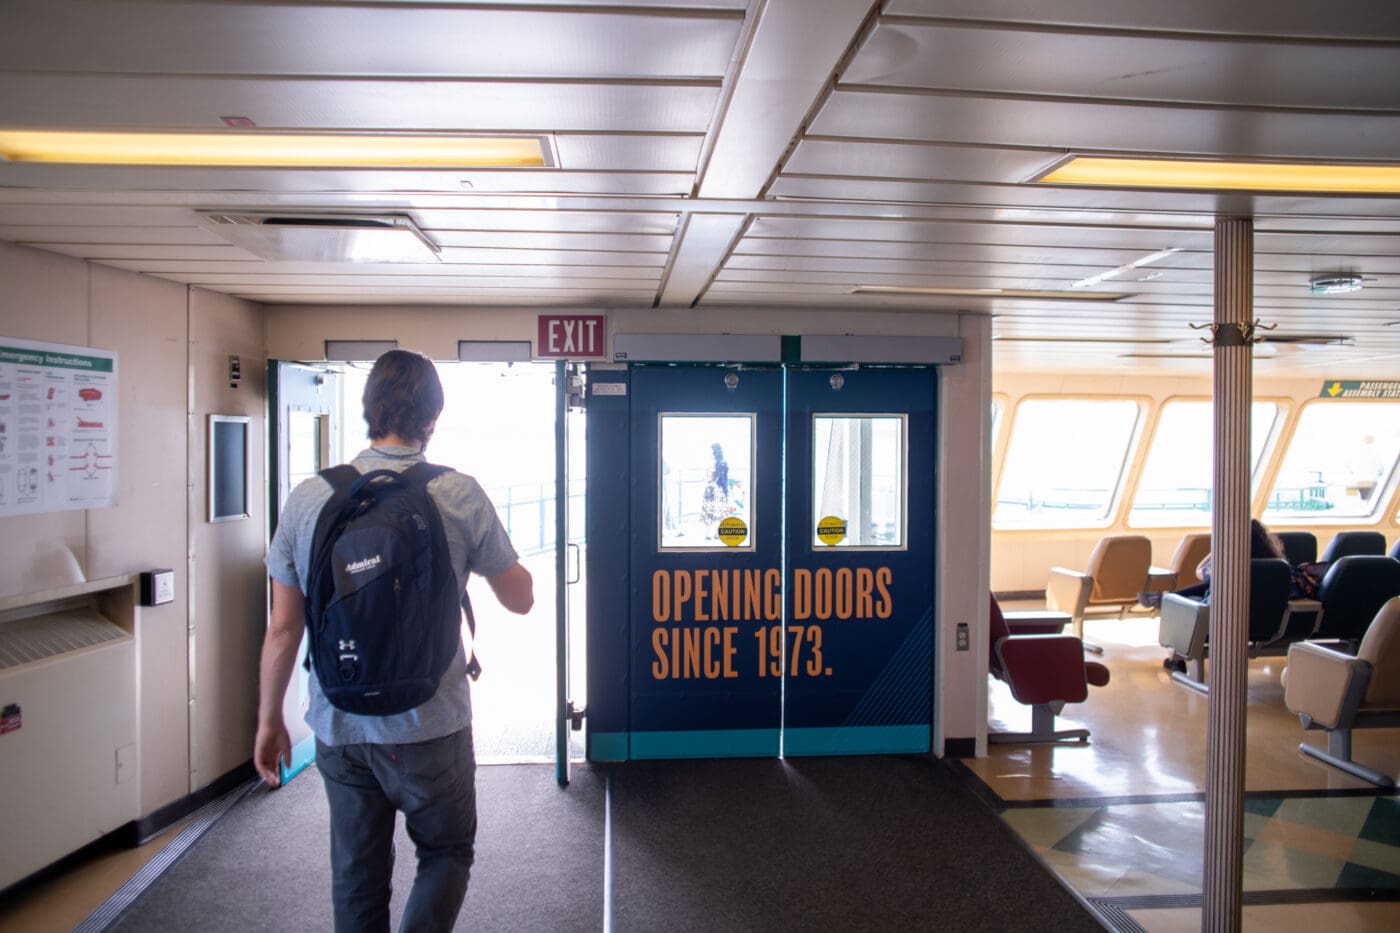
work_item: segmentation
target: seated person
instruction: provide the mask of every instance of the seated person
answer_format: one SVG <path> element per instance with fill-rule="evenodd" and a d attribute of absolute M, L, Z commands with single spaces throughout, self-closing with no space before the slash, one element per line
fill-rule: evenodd
<path fill-rule="evenodd" d="M 1315 597 L 1327 565 L 1318 563 L 1292 565 L 1292 582 L 1290 599 L 1311 599 Z M 1250 559 L 1274 558 L 1286 560 L 1286 553 L 1277 538 L 1258 519 L 1250 519 Z M 1195 570 L 1203 582 L 1174 591 L 1179 595 L 1203 602 L 1209 602 L 1210 581 L 1213 556 L 1208 553 Z M 1142 594 L 1139 600 L 1142 604 L 1155 608 L 1160 607 L 1161 593 Z"/>
<path fill-rule="evenodd" d="M 1291 580 L 1289 599 L 1314 599 L 1328 565 L 1319 563 L 1290 564 Z M 1259 520 L 1250 519 L 1250 559 L 1286 559 L 1286 554 L 1281 544 Z M 1179 595 L 1205 603 L 1210 602 L 1212 555 L 1208 554 L 1197 567 L 1197 574 L 1204 582 L 1174 591 Z M 1164 660 L 1164 667 L 1175 670 L 1185 670 L 1185 661 L 1176 657 L 1170 657 Z M 1160 607 L 1161 593 L 1156 593 L 1156 601 L 1151 605 Z"/>

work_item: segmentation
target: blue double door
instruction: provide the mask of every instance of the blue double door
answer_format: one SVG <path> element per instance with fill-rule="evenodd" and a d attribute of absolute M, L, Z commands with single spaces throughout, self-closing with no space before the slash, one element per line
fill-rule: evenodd
<path fill-rule="evenodd" d="M 771 369 L 637 365 L 630 374 L 629 756 L 637 758 L 905 753 L 929 750 L 932 718 L 935 381 L 932 368 Z"/>

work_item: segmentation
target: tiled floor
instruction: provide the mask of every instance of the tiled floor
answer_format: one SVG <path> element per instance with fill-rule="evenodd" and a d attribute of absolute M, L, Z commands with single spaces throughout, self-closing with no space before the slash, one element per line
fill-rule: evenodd
<path fill-rule="evenodd" d="M 1004 819 L 1076 890 L 1120 919 L 1125 929 L 1170 930 L 1199 929 L 1204 825 L 1205 733 L 1208 698 L 1173 682 L 1162 666 L 1154 618 L 1091 623 L 1085 636 L 1106 648 L 1102 659 L 1112 670 L 1112 681 L 1082 705 L 1069 707 L 1061 722 L 1093 730 L 1089 744 L 993 746 L 988 757 L 963 762 L 1001 804 Z M 1298 743 L 1326 745 L 1321 733 L 1305 735 L 1297 719 L 1284 708 L 1279 680 L 1284 658 L 1253 659 L 1249 679 L 1243 867 L 1246 929 L 1326 929 L 1330 932 L 1400 929 L 1400 798 L 1299 754 Z M 1388 774 L 1400 774 L 1400 730 L 1357 730 L 1354 740 L 1354 757 Z M 1004 685 L 993 684 L 989 714 L 994 731 L 1026 729 L 1030 711 L 1013 700 Z"/>

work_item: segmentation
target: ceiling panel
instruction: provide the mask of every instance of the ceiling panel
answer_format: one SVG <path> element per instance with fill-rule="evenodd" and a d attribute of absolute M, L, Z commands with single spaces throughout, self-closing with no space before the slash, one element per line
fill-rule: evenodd
<path fill-rule="evenodd" d="M 417 209 L 410 212 L 417 223 L 425 229 L 462 229 L 589 233 L 670 235 L 674 232 L 679 214 L 675 213 L 648 213 L 553 210 Z M 5 208 L 0 204 L 0 222 L 5 222 Z"/>
<path fill-rule="evenodd" d="M 154 245 L 124 244 L 77 244 L 45 243 L 39 247 L 57 253 L 103 262 L 113 260 L 158 261 L 166 268 L 179 267 L 172 264 L 207 260 L 224 260 L 242 263 L 259 261 L 253 254 L 230 244 L 215 246 Z"/>
<path fill-rule="evenodd" d="M 1400 47 L 1363 42 L 1313 41 L 1266 39 L 1230 40 L 1214 37 L 1108 32 L 1070 32 L 1062 30 L 946 23 L 886 22 L 876 28 L 841 77 L 843 85 L 871 84 L 888 86 L 1124 100 L 1242 105 L 1263 107 L 1395 110 L 1400 104 Z"/>
<path fill-rule="evenodd" d="M 737 10 L 556 9 L 418 5 L 411 8 L 364 4 L 349 10 L 345 3 L 185 3 L 153 2 L 94 3 L 77 0 L 9 0 L 4 14 L 10 28 L 0 35 L 0 67 L 10 71 L 86 71 L 139 74 L 147 73 L 338 76 L 342 75 L 536 77 L 687 77 L 724 75 L 743 21 Z M 160 38 L 152 49 L 152 31 Z"/>
<path fill-rule="evenodd" d="M 1400 122 L 1395 115 L 1235 110 L 1217 107 L 995 98 L 986 96 L 837 89 L 812 123 L 813 134 L 881 138 L 894 140 L 967 141 L 1008 146 L 1054 147 L 1074 152 L 1170 153 L 1262 158 L 1305 158 L 1391 161 L 1400 149 Z"/>
<path fill-rule="evenodd" d="M 1072 216 L 1103 224 L 1148 226 L 1182 224 L 1213 226 L 1217 214 L 1255 216 L 1261 228 L 1278 226 L 1357 229 L 1351 218 L 1379 217 L 1381 226 L 1395 226 L 1397 199 L 1380 197 L 1363 198 L 1332 196 L 1302 198 L 1260 194 L 1184 192 L 1163 190 L 1146 192 L 1049 185 L 1001 185 L 786 175 L 777 180 L 772 189 L 773 196 L 814 201 L 862 201 L 881 204 L 928 204 L 946 216 L 972 219 L 1065 222 Z M 1291 219 L 1275 221 L 1285 213 L 1292 213 Z"/>
<path fill-rule="evenodd" d="M 726 270 L 746 269 L 787 270 L 797 274 L 809 271 L 907 272 L 922 271 L 932 272 L 963 264 L 976 264 L 1000 268 L 1045 267 L 1048 272 L 1073 278 L 1082 277 L 1128 264 L 1143 257 L 1141 253 L 1123 250 L 1099 250 L 996 246 L 965 247 L 960 245 L 940 246 L 938 259 L 922 261 L 844 257 L 808 257 L 773 255 L 735 254 L 726 265 Z M 1336 271 L 1331 260 L 1315 258 L 1311 253 L 1277 254 L 1255 252 L 1255 277 L 1287 276 L 1300 282 L 1309 275 L 1323 270 Z M 1130 273 L 1138 277 L 1155 272 L 1175 276 L 1197 276 L 1209 280 L 1213 273 L 1213 254 L 1202 251 L 1184 251 Z M 1400 257 L 1368 257 L 1350 271 L 1371 275 L 1400 276 Z"/>
<path fill-rule="evenodd" d="M 362 284 L 372 287 L 402 284 L 411 279 L 429 278 L 422 284 L 435 286 L 460 284 L 476 280 L 487 285 L 487 280 L 506 279 L 543 285 L 548 283 L 571 283 L 582 278 L 581 287 L 597 287 L 624 284 L 628 287 L 654 287 L 660 276 L 660 268 L 617 266 L 554 266 L 446 264 L 428 268 L 396 268 L 391 264 L 375 264 L 373 269 L 358 269 L 353 272 L 328 273 L 311 263 L 283 263 L 278 265 L 301 267 L 296 269 L 268 270 L 260 268 L 237 271 L 223 270 L 204 272 L 189 270 L 166 274 L 171 280 L 208 286 L 244 285 L 261 283 L 278 284 Z"/>
<path fill-rule="evenodd" d="M 222 115 L 238 115 L 252 120 L 259 128 L 484 132 L 578 132 L 582 131 L 704 133 L 717 101 L 718 79 L 650 85 L 625 81 L 521 82 L 433 79 L 376 80 L 307 78 L 185 77 L 175 80 L 159 76 L 12 73 L 3 75 L 6 92 L 0 99 L 0 124 L 44 128 L 217 128 Z"/>
<path fill-rule="evenodd" d="M 1144 229 L 1124 227 L 972 222 L 955 222 L 819 217 L 804 218 L 759 216 L 752 223 L 740 248 L 741 252 L 750 241 L 762 238 L 852 240 L 872 243 L 892 242 L 901 246 L 921 243 L 1033 243 L 1066 246 L 1143 249 L 1146 253 L 1170 247 L 1212 249 L 1213 233 L 1209 226 Z"/>
<path fill-rule="evenodd" d="M 231 192 L 235 197 L 219 200 L 203 198 L 191 206 L 217 207 L 258 201 L 262 195 L 291 195 L 276 202 L 282 205 L 298 203 L 340 209 L 378 205 L 430 203 L 412 198 L 414 194 L 479 193 L 609 194 L 679 196 L 690 191 L 695 177 L 689 173 L 646 173 L 634 172 L 477 169 L 426 171 L 332 171 L 268 169 L 223 169 L 196 167 L 67 166 L 61 165 L 11 164 L 0 170 L 0 183 L 41 187 L 76 185 L 86 188 L 119 187 L 129 191 L 178 189 L 189 192 Z"/>
<path fill-rule="evenodd" d="M 68 226 L 0 226 L 0 239 L 23 244 L 126 244 L 217 245 L 226 242 L 192 222 L 188 227 Z"/>
<path fill-rule="evenodd" d="M 572 249 L 613 250 L 627 252 L 655 252 L 664 256 L 671 248 L 672 239 L 670 235 L 609 234 L 591 233 L 515 232 L 437 229 L 430 231 L 431 238 L 442 248 L 481 248 L 555 251 Z"/>
<path fill-rule="evenodd" d="M 238 286 L 225 290 L 228 295 L 270 302 L 314 303 L 354 301 L 360 303 L 391 304 L 411 304 L 435 301 L 474 305 L 530 304 L 553 304 L 597 302 L 634 306 L 651 304 L 655 292 L 648 288 L 593 288 L 581 286 L 576 288 L 507 287 L 407 285 L 397 284 L 390 287 L 372 288 L 357 286 L 302 286 L 284 285 Z"/>
<path fill-rule="evenodd" d="M 575 171 L 588 169 L 616 171 L 695 173 L 704 137 L 700 135 L 646 136 L 633 134 L 624 136 L 599 134 L 588 135 L 556 134 L 555 141 L 559 169 Z"/>
<path fill-rule="evenodd" d="M 888 0 L 885 10 L 888 14 L 1020 22 L 1105 29 L 1201 32 L 1211 34 L 1253 36 L 1331 37 L 1361 39 L 1400 39 L 1400 21 L 1392 0 L 1349 0 L 1345 3 L 1283 2 L 1279 0 L 1176 0 L 1170 3 L 1124 3 L 1119 0 L 951 0 Z"/>
<path fill-rule="evenodd" d="M 665 263 L 667 254 L 663 252 L 636 252 L 580 250 L 506 249 L 480 247 L 462 248 L 444 247 L 441 258 L 444 262 L 471 263 L 540 265 L 549 264 L 565 266 L 602 265 L 651 266 L 662 267 Z"/>
<path fill-rule="evenodd" d="M 1036 150 L 920 144 L 878 143 L 852 139 L 809 139 L 802 140 L 784 167 L 785 174 L 846 176 L 852 178 L 956 179 L 966 182 L 1002 182 L 1033 177 L 1046 171 L 1063 158 L 1063 152 L 1056 150 Z M 799 193 L 780 187 L 770 192 L 775 195 Z"/>

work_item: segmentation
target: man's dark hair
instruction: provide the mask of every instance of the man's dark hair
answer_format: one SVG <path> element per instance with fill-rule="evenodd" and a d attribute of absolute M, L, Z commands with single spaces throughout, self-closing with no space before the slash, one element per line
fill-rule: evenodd
<path fill-rule="evenodd" d="M 378 440 L 392 434 L 411 442 L 425 445 L 430 435 L 429 428 L 441 412 L 444 402 L 443 389 L 434 365 L 427 357 L 415 352 L 395 349 L 387 352 L 377 359 L 367 380 L 363 396 L 363 415 L 368 427 L 368 438 Z"/>

